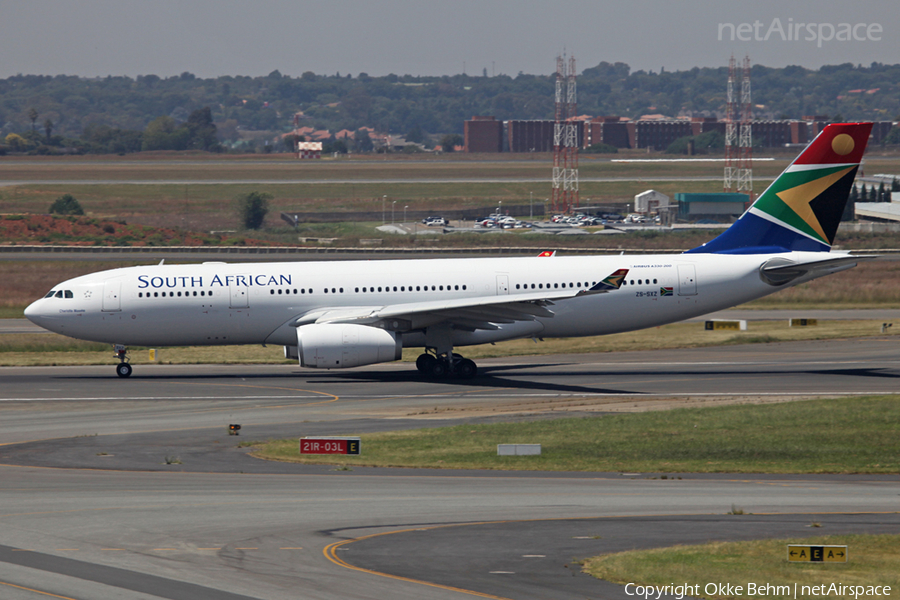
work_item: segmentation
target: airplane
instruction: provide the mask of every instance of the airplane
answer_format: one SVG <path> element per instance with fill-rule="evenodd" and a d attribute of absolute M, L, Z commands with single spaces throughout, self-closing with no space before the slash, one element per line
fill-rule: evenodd
<path fill-rule="evenodd" d="M 660 326 L 735 306 L 813 279 L 854 267 L 859 261 L 874 258 L 830 250 L 872 127 L 871 123 L 829 124 L 729 228 L 711 241 L 678 255 L 635 255 L 559 256 L 550 251 L 534 257 L 305 262 L 164 264 L 108 270 L 67 280 L 27 307 L 25 317 L 45 329 L 75 338 L 113 344 L 119 378 L 132 375 L 127 346 L 283 345 L 286 356 L 309 368 L 340 369 L 399 360 L 402 348 L 424 348 L 415 365 L 426 377 L 467 379 L 477 376 L 476 363 L 454 352 L 454 348 L 514 339 L 593 336 Z"/>

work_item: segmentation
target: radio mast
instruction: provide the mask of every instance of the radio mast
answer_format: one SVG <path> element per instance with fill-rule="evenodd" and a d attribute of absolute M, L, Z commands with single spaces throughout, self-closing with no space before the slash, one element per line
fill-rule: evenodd
<path fill-rule="evenodd" d="M 554 137 L 554 161 L 552 179 L 551 208 L 556 213 L 568 213 L 573 206 L 577 206 L 579 201 L 578 166 L 578 148 L 577 121 L 574 120 L 577 115 L 576 64 L 574 55 L 567 60 L 563 54 L 557 58 Z"/>

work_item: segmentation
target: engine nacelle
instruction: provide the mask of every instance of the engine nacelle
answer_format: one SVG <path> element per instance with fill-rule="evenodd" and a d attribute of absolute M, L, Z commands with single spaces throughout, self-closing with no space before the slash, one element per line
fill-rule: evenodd
<path fill-rule="evenodd" d="M 398 334 L 383 329 L 361 325 L 349 324 L 314 324 L 297 327 L 298 351 L 300 365 L 306 367 L 332 369 L 353 367 L 397 360 L 401 359 L 402 349 L 402 339 Z"/>

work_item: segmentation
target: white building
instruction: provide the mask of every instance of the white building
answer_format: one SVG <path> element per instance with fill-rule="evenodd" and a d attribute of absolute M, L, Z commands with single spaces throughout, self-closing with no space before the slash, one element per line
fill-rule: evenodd
<path fill-rule="evenodd" d="M 642 214 L 656 213 L 667 210 L 669 206 L 669 197 L 666 195 L 651 189 L 638 194 L 634 197 L 635 203 L 635 212 Z"/>

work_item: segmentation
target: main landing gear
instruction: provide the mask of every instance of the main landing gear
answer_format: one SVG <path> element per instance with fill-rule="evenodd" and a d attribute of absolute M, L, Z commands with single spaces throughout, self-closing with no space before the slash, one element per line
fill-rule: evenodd
<path fill-rule="evenodd" d="M 419 356 L 416 361 L 416 366 L 419 372 L 431 378 L 438 379 L 444 378 L 450 376 L 455 376 L 461 379 L 470 379 L 476 376 L 477 372 L 477 366 L 475 362 L 465 358 L 458 354 L 453 353 L 438 355 L 429 353 L 428 350 Z"/>
<path fill-rule="evenodd" d="M 130 360 L 127 355 L 127 350 L 125 346 L 117 344 L 114 346 L 115 352 L 115 356 L 120 362 L 116 368 L 117 375 L 121 378 L 128 378 L 132 373 L 132 368 L 128 361 Z"/>

